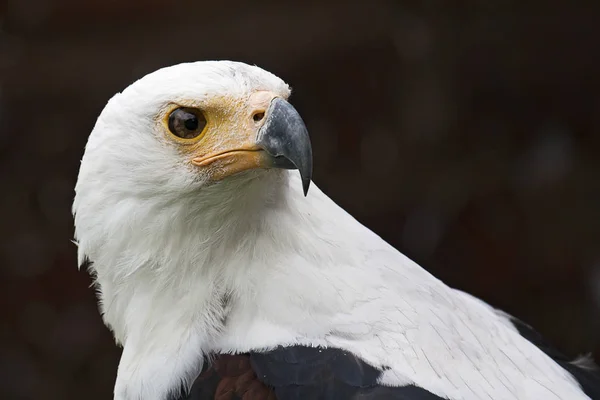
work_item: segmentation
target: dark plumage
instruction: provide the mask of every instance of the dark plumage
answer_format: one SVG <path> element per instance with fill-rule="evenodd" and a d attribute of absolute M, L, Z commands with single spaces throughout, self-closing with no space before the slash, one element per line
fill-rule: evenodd
<path fill-rule="evenodd" d="M 334 348 L 325 349 L 300 346 L 280 347 L 269 352 L 238 355 L 219 355 L 202 373 L 195 383 L 189 395 L 179 400 L 352 400 L 439 400 L 443 398 L 417 386 L 391 387 L 380 385 L 377 381 L 383 371 L 369 365 L 357 357 L 347 352 Z"/>

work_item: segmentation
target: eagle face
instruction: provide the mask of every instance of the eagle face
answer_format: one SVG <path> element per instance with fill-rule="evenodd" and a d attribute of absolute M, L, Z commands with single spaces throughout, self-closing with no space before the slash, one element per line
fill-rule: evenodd
<path fill-rule="evenodd" d="M 114 260 L 124 258 L 122 247 L 137 248 L 136 257 L 157 258 L 156 254 L 149 254 L 158 247 L 165 249 L 164 256 L 181 249 L 161 240 L 166 236 L 174 237 L 184 232 L 194 231 L 198 227 L 182 226 L 203 216 L 211 220 L 203 224 L 220 224 L 220 217 L 244 206 L 239 201 L 264 201 L 274 196 L 279 187 L 270 181 L 261 185 L 260 181 L 277 180 L 283 169 L 299 169 L 305 196 L 310 183 L 312 171 L 312 150 L 307 130 L 299 114 L 287 100 L 291 92 L 289 86 L 278 77 L 258 67 L 231 61 L 208 61 L 181 64 L 161 69 L 143 77 L 112 98 L 101 113 L 88 140 L 80 169 L 73 206 L 80 265 L 88 258 L 101 268 L 101 259 L 106 258 L 112 272 L 131 268 L 129 263 Z"/>
<path fill-rule="evenodd" d="M 300 168 L 307 190 L 312 166 L 310 141 L 301 117 L 287 101 L 290 91 L 288 85 L 278 77 L 257 67 L 235 62 L 201 62 L 177 65 L 159 70 L 144 77 L 110 100 L 100 116 L 88 142 L 80 174 L 81 181 L 103 181 L 103 190 L 114 190 L 142 196 L 164 195 L 165 199 L 182 195 L 222 181 L 241 172 L 267 168 Z"/>

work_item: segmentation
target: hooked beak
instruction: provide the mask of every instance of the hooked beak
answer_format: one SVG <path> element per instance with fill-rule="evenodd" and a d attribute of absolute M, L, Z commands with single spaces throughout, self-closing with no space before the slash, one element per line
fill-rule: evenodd
<path fill-rule="evenodd" d="M 192 151 L 193 157 L 190 163 L 205 170 L 212 180 L 221 180 L 245 170 L 266 168 L 299 169 L 304 192 L 306 196 L 312 177 L 312 152 L 310 140 L 305 124 L 297 111 L 289 102 L 269 92 L 258 92 L 250 100 L 250 108 L 240 108 L 243 116 L 235 114 L 222 120 L 208 131 L 205 138 L 196 143 Z M 249 116 L 264 112 L 262 125 L 257 125 Z"/>
<path fill-rule="evenodd" d="M 271 102 L 266 114 L 265 122 L 258 132 L 256 144 L 270 155 L 271 167 L 286 169 L 298 169 L 301 176 L 304 194 L 307 195 L 312 177 L 312 151 L 311 144 L 307 129 L 301 117 L 295 108 L 288 101 L 276 96 Z"/>

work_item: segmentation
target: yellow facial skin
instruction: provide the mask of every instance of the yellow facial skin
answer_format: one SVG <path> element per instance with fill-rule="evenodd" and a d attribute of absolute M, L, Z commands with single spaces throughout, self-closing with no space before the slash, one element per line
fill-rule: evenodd
<path fill-rule="evenodd" d="M 217 181 L 246 170 L 261 168 L 269 168 L 271 164 L 270 158 L 267 153 L 257 146 L 256 141 L 258 131 L 266 120 L 265 115 L 272 100 L 279 95 L 272 92 L 264 91 L 258 91 L 243 99 L 235 99 L 227 97 L 212 98 L 201 103 L 193 105 L 185 104 L 173 104 L 168 110 L 163 119 L 162 124 L 169 139 L 175 142 L 179 147 L 184 157 L 188 158 L 190 163 L 202 171 L 213 181 Z M 169 115 L 176 109 L 183 106 L 196 108 L 202 111 L 207 121 L 205 128 L 198 136 L 192 139 L 183 139 L 176 136 L 169 131 L 168 123 Z"/>

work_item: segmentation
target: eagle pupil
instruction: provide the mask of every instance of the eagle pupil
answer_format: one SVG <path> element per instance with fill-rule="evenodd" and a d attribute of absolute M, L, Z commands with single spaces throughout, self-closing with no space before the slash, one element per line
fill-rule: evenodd
<path fill-rule="evenodd" d="M 190 131 L 193 131 L 197 129 L 199 125 L 199 122 L 197 117 L 193 115 L 190 115 L 189 117 L 185 119 L 184 124 L 185 128 Z"/>
<path fill-rule="evenodd" d="M 178 108 L 171 113 L 168 118 L 168 128 L 171 133 L 176 136 L 183 139 L 192 139 L 198 137 L 203 131 L 207 123 L 206 119 L 202 111 L 198 109 L 186 108 Z"/>

